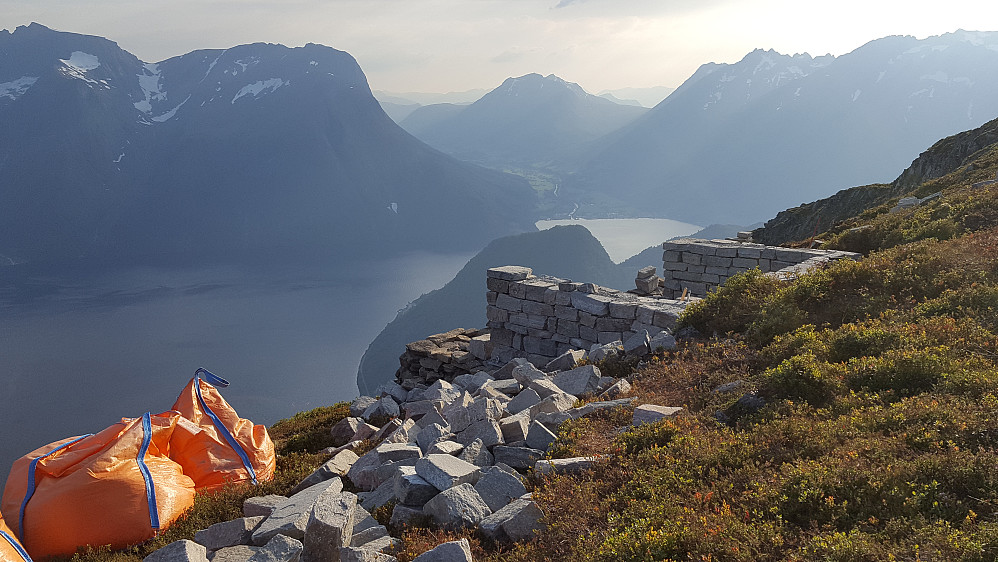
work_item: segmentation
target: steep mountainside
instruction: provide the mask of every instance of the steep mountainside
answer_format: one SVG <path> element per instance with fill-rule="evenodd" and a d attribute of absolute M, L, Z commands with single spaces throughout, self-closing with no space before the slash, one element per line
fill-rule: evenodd
<path fill-rule="evenodd" d="M 471 105 L 459 110 L 453 106 L 444 111 L 434 106 L 422 107 L 411 114 L 400 124 L 411 134 L 433 146 L 463 159 L 495 165 L 510 163 L 529 165 L 542 163 L 623 126 L 646 112 L 644 108 L 617 104 L 586 92 L 578 84 L 567 82 L 553 75 L 528 74 L 517 78 L 509 78 L 496 88 Z"/>
<path fill-rule="evenodd" d="M 916 158 L 904 172 L 889 185 L 879 184 L 856 187 L 839 191 L 835 195 L 780 212 L 754 233 L 756 239 L 767 244 L 779 244 L 804 240 L 818 233 L 832 229 L 839 222 L 855 217 L 868 209 L 890 202 L 911 191 L 925 182 L 942 177 L 963 167 L 967 174 L 974 171 L 973 161 L 982 150 L 998 143 L 998 119 L 989 122 L 978 128 L 940 140 Z"/>
<path fill-rule="evenodd" d="M 753 222 L 790 206 L 825 195 L 844 185 L 859 185 L 891 178 L 927 145 L 944 136 L 978 126 L 998 115 L 998 33 L 959 32 L 924 39 L 896 36 L 875 40 L 841 57 L 786 56 L 772 51 L 754 51 L 736 64 L 705 64 L 676 91 L 639 120 L 599 141 L 600 148 L 582 158 L 579 172 L 562 186 L 562 196 L 595 204 L 579 212 L 593 214 L 615 203 L 604 196 L 612 187 L 619 211 L 650 213 L 691 222 Z"/>
<path fill-rule="evenodd" d="M 293 259 L 321 259 L 331 254 L 385 252 L 437 245 L 479 247 L 496 236 L 533 229 L 531 220 L 509 203 L 533 197 L 526 181 L 454 160 L 414 140 L 385 115 L 369 88 L 361 68 L 349 54 L 313 43 L 299 48 L 262 44 L 198 51 L 154 64 L 144 63 L 106 39 L 54 31 L 36 24 L 0 34 L 0 243 L 0 254 L 12 263 L 86 258 L 119 262 L 219 259 L 265 262 Z"/>

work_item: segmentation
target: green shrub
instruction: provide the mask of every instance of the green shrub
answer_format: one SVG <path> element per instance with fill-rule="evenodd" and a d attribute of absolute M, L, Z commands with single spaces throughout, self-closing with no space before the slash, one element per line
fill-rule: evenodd
<path fill-rule="evenodd" d="M 941 346 L 933 348 L 912 350 L 889 350 L 878 357 L 863 357 L 849 362 L 846 380 L 849 387 L 853 389 L 863 389 L 875 392 L 889 392 L 897 396 L 910 396 L 928 391 L 934 387 L 944 375 L 949 363 L 945 356 L 948 348 Z"/>
<path fill-rule="evenodd" d="M 767 396 L 805 402 L 813 406 L 823 406 L 832 401 L 843 389 L 841 380 L 842 372 L 841 368 L 819 360 L 811 352 L 806 352 L 802 355 L 798 355 L 785 360 L 775 367 L 766 370 L 761 376 L 763 394 Z"/>

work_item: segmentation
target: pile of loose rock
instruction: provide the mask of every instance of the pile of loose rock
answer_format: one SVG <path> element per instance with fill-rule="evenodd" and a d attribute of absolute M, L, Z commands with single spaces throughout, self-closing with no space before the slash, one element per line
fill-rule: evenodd
<path fill-rule="evenodd" d="M 449 380 L 461 374 L 472 373 L 482 368 L 492 351 L 488 330 L 458 328 L 445 333 L 430 336 L 423 340 L 412 342 L 406 345 L 406 350 L 400 357 L 400 368 L 396 374 L 396 378 L 406 389 L 412 389 L 417 384 L 431 384 L 439 379 Z"/>
<path fill-rule="evenodd" d="M 449 529 L 472 528 L 501 545 L 526 540 L 544 528 L 543 512 L 531 498 L 525 474 L 531 472 L 583 471 L 592 466 L 596 458 L 545 459 L 560 424 L 600 410 L 632 406 L 635 399 L 624 397 L 632 390 L 627 380 L 604 377 L 595 365 L 575 366 L 586 357 L 595 362 L 611 354 L 626 353 L 620 341 L 592 347 L 589 351 L 571 350 L 540 369 L 520 357 L 491 372 L 481 371 L 427 384 L 417 383 L 410 390 L 395 382 L 382 386 L 377 397 L 360 396 L 350 404 L 351 415 L 330 428 L 335 447 L 325 450 L 331 458 L 293 489 L 290 497 L 274 496 L 251 498 L 244 504 L 244 517 L 199 531 L 194 541 L 178 541 L 148 556 L 147 561 L 269 561 L 392 561 L 400 542 L 389 534 L 416 519 Z M 439 545 L 416 560 L 472 560 L 466 540 Z M 634 409 L 632 424 L 638 425 L 675 415 L 681 408 L 644 404 Z M 370 514 L 379 508 L 392 510 L 388 527 L 379 524 Z M 647 332 L 642 346 L 631 346 L 631 354 L 647 353 Z M 377 444 L 360 457 L 353 451 Z M 596 398 L 579 406 L 579 398 Z"/>

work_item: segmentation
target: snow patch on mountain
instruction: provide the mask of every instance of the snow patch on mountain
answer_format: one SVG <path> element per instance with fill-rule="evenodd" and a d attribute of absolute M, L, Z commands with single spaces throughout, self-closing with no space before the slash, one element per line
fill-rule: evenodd
<path fill-rule="evenodd" d="M 152 117 L 152 121 L 161 123 L 166 121 L 170 119 L 175 116 L 178 110 L 189 100 L 191 96 L 189 94 L 185 100 L 175 107 L 169 111 L 158 116 Z"/>
<path fill-rule="evenodd" d="M 62 75 L 82 80 L 92 85 L 109 89 L 110 87 L 105 80 L 95 80 L 87 77 L 87 72 L 98 68 L 100 64 L 98 57 L 94 55 L 80 51 L 73 51 L 68 59 L 59 59 L 63 66 L 60 70 Z"/>
<path fill-rule="evenodd" d="M 137 75 L 139 84 L 144 96 L 144 99 L 133 104 L 138 110 L 149 114 L 152 110 L 151 101 L 162 101 L 167 99 L 167 93 L 162 91 L 161 78 L 161 72 L 158 68 L 158 64 L 153 63 L 149 63 L 144 65 L 142 74 Z"/>
<path fill-rule="evenodd" d="M 15 100 L 26 92 L 38 79 L 38 77 L 24 76 L 13 81 L 2 83 L 0 83 L 0 98 L 6 97 Z"/>
<path fill-rule="evenodd" d="M 263 81 L 258 81 L 241 88 L 230 102 L 234 104 L 238 99 L 247 95 L 252 95 L 254 99 L 263 94 L 271 93 L 283 86 L 290 85 L 290 81 L 286 81 L 279 78 L 273 78 Z"/>

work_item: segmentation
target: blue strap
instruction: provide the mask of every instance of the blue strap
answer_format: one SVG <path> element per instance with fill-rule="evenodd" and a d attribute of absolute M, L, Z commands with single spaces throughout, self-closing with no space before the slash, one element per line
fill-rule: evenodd
<path fill-rule="evenodd" d="M 208 382 L 224 388 L 229 385 L 228 381 L 200 367 L 195 374 L 195 388 L 197 397 L 201 406 L 212 421 L 217 430 L 222 434 L 228 444 L 237 454 L 240 458 L 250 477 L 253 484 L 258 484 L 257 477 L 254 469 L 247 454 L 242 446 L 229 431 L 222 422 L 206 403 L 203 398 L 198 380 L 196 380 L 203 377 Z"/>
<path fill-rule="evenodd" d="M 36 490 L 36 475 L 38 462 L 48 457 L 63 449 L 68 447 L 88 437 L 90 437 L 94 434 L 86 434 L 61 445 L 49 452 L 36 458 L 30 463 L 28 471 L 28 481 L 25 496 L 21 504 L 19 512 L 18 529 L 18 537 L 21 542 L 24 542 L 25 530 L 25 516 L 26 506 Z"/>
<path fill-rule="evenodd" d="M 142 416 L 143 439 L 137 457 L 137 461 L 139 469 L 144 479 L 150 519 L 152 529 L 158 533 L 160 526 L 157 503 L 154 485 L 151 473 L 145 462 L 145 457 L 152 439 L 151 414 L 148 412 Z"/>
<path fill-rule="evenodd" d="M 16 541 L 10 535 L 4 531 L 0 531 L 0 536 L 8 542 L 23 559 L 26 562 L 32 562 L 30 557 L 21 545 Z"/>

